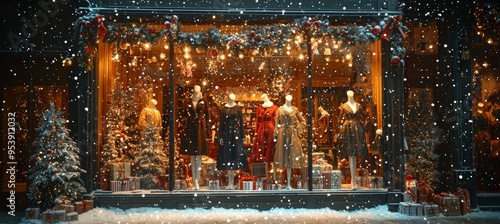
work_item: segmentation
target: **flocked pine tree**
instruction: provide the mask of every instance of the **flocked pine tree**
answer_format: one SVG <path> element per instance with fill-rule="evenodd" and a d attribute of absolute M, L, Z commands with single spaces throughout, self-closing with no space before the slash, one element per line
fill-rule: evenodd
<path fill-rule="evenodd" d="M 410 106 L 408 110 L 407 119 L 405 127 L 408 142 L 409 152 L 406 163 L 406 173 L 412 175 L 419 180 L 429 180 L 432 186 L 436 186 L 439 180 L 439 172 L 437 169 L 439 156 L 434 153 L 436 146 L 443 140 L 443 133 L 436 123 L 437 117 L 434 115 L 432 102 L 429 98 L 428 91 L 422 90 L 417 93 L 415 98 L 410 102 Z"/>
<path fill-rule="evenodd" d="M 54 108 L 54 104 L 51 103 L 49 110 L 44 111 L 40 119 L 40 126 L 37 130 L 38 136 L 38 140 L 33 142 L 35 150 L 29 159 L 32 165 L 28 172 L 29 185 L 28 192 L 28 197 L 31 205 L 45 210 L 54 206 L 55 199 L 61 196 L 65 196 L 70 200 L 78 200 L 82 199 L 82 194 L 86 191 L 84 184 L 79 175 L 86 172 L 78 166 L 80 166 L 79 150 L 76 143 L 69 135 L 69 130 L 65 126 L 66 121 L 62 116 L 62 112 Z"/>
<path fill-rule="evenodd" d="M 160 175 L 164 175 L 166 171 L 166 163 L 168 159 L 163 148 L 164 144 L 159 133 L 158 128 L 153 125 L 149 125 L 144 127 L 142 134 L 142 138 L 139 144 L 140 149 L 135 155 L 135 164 L 137 167 L 136 176 L 141 177 L 141 187 L 147 189 L 156 188 L 157 178 Z"/>
<path fill-rule="evenodd" d="M 101 159 L 102 165 L 107 166 L 108 163 L 115 162 L 123 160 L 123 150 L 125 145 L 124 141 L 127 137 L 123 131 L 127 128 L 124 126 L 125 112 L 123 106 L 126 97 L 126 93 L 124 92 L 122 87 L 122 83 L 116 79 L 115 82 L 115 87 L 110 94 L 111 98 L 111 102 L 109 104 L 109 108 L 106 114 L 106 127 L 107 131 L 102 149 L 101 155 L 102 155 Z"/>
<path fill-rule="evenodd" d="M 110 95 L 111 100 L 108 111 L 106 114 L 106 127 L 107 131 L 101 154 L 102 156 L 102 165 L 105 166 L 111 162 L 123 161 L 125 159 L 133 160 L 133 155 L 138 149 L 138 144 L 141 138 L 140 133 L 140 128 L 137 123 L 138 122 L 139 112 L 142 107 L 140 101 L 143 100 L 139 97 L 146 95 L 142 85 L 138 84 L 125 88 L 120 80 L 119 74 L 115 80 L 115 86 Z"/>

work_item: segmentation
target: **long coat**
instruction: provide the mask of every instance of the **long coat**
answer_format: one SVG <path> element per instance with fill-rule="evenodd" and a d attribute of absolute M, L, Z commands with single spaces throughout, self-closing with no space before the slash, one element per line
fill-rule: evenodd
<path fill-rule="evenodd" d="M 191 98 L 187 98 L 183 103 L 180 117 L 183 130 L 180 135 L 181 139 L 181 143 L 180 154 L 189 155 L 207 155 L 208 143 L 209 129 L 208 124 L 209 114 L 207 102 L 205 99 L 200 99 L 195 107 Z"/>
<path fill-rule="evenodd" d="M 233 107 L 222 107 L 220 115 L 220 124 L 217 138 L 220 144 L 218 151 L 216 168 L 219 170 L 227 170 L 248 169 L 248 164 L 246 150 L 244 146 L 244 125 L 241 107 L 237 105 Z"/>
<path fill-rule="evenodd" d="M 368 156 L 368 152 L 366 140 L 365 135 L 365 131 L 364 125 L 362 122 L 364 118 L 364 113 L 361 105 L 357 102 L 357 109 L 355 113 L 346 102 L 339 107 L 339 116 L 341 127 L 340 133 L 338 138 L 338 142 L 340 150 L 340 156 L 344 157 L 353 156 Z"/>

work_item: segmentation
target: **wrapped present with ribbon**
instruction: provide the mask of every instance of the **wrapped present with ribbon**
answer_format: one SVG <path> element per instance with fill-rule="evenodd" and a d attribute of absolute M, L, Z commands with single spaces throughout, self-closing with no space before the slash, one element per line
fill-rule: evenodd
<path fill-rule="evenodd" d="M 368 179 L 369 188 L 372 189 L 382 188 L 383 186 L 383 177 L 373 176 L 369 176 Z"/>
<path fill-rule="evenodd" d="M 467 189 L 463 189 L 459 187 L 454 194 L 455 195 L 459 198 L 460 202 L 460 206 L 461 212 L 462 215 L 466 214 L 471 213 L 470 194 L 468 190 Z"/>
<path fill-rule="evenodd" d="M 40 208 L 27 208 L 25 211 L 25 220 L 35 219 L 36 220 L 40 218 Z"/>
<path fill-rule="evenodd" d="M 416 194 L 416 193 L 409 188 L 403 193 L 404 202 L 416 202 L 417 199 Z"/>
<path fill-rule="evenodd" d="M 168 188 L 168 175 L 160 175 L 158 176 L 157 177 L 157 189 L 160 190 L 167 190 Z M 179 188 L 177 190 L 181 189 L 180 188 L 180 182 L 179 184 Z M 139 181 L 140 183 L 140 179 L 139 177 Z M 140 185 L 139 183 L 139 187 L 140 189 Z"/>
<path fill-rule="evenodd" d="M 254 176 L 240 176 L 239 181 L 239 189 L 242 190 L 253 190 L 251 189 L 245 189 L 244 182 L 248 182 L 246 184 L 248 185 L 247 188 L 251 185 L 252 185 L 252 189 L 255 185 L 256 187 L 256 177 Z M 250 181 L 251 183 L 251 184 L 249 183 Z"/>
<path fill-rule="evenodd" d="M 400 202 L 399 207 L 399 213 L 408 215 L 409 216 L 423 216 L 424 214 L 424 212 L 423 205 L 419 203 L 405 202 Z"/>
<path fill-rule="evenodd" d="M 66 221 L 70 222 L 74 221 L 78 221 L 78 213 L 76 212 L 69 212 L 71 213 L 66 213 Z"/>
<path fill-rule="evenodd" d="M 127 180 L 125 179 L 131 176 L 131 166 L 130 162 L 115 162 L 113 163 L 109 163 L 110 177 L 110 178 L 112 181 L 121 180 Z"/>
<path fill-rule="evenodd" d="M 241 181 L 243 182 L 239 185 L 243 187 L 242 188 L 241 190 L 256 190 L 256 181 Z"/>
<path fill-rule="evenodd" d="M 323 174 L 324 180 L 324 184 L 323 188 L 326 189 L 341 189 L 341 171 L 337 170 L 333 170 L 329 171 L 325 171 Z"/>
<path fill-rule="evenodd" d="M 43 213 L 42 214 L 42 221 L 45 223 L 54 223 L 65 222 L 66 220 L 66 214 L 64 210 L 48 210 Z"/>
<path fill-rule="evenodd" d="M 67 213 L 75 212 L 75 206 L 73 205 L 69 205 L 66 210 L 66 214 Z"/>
<path fill-rule="evenodd" d="M 82 201 L 84 208 L 84 212 L 87 212 L 93 209 L 94 207 L 94 201 L 92 200 L 82 200 Z"/>
<path fill-rule="evenodd" d="M 118 181 L 111 181 L 111 191 L 113 192 L 124 191 L 125 189 L 123 188 L 124 182 L 128 182 L 126 181 L 120 181 L 116 180 Z"/>
<path fill-rule="evenodd" d="M 355 179 L 355 183 L 357 188 L 366 187 L 368 187 L 368 177 L 366 176 L 356 176 Z"/>
<path fill-rule="evenodd" d="M 279 185 L 276 182 L 273 178 L 266 178 L 263 182 L 263 190 L 277 190 Z"/>
<path fill-rule="evenodd" d="M 220 181 L 217 179 L 211 179 L 209 180 L 208 181 L 208 189 L 211 190 L 220 190 Z"/>
<path fill-rule="evenodd" d="M 439 216 L 440 212 L 439 210 L 439 206 L 436 204 L 427 204 L 427 203 L 423 205 L 424 207 L 424 216 L 430 217 L 433 216 Z"/>
<path fill-rule="evenodd" d="M 418 183 L 417 194 L 418 192 L 418 202 L 423 203 L 429 203 L 433 202 L 434 198 L 434 191 L 430 186 L 430 182 L 427 180 L 419 180 Z"/>
<path fill-rule="evenodd" d="M 104 167 L 101 167 L 99 171 L 99 188 L 104 191 L 109 191 L 110 189 L 110 183 L 109 172 L 108 168 Z"/>
<path fill-rule="evenodd" d="M 320 175 L 322 176 L 317 176 L 313 177 L 312 181 L 313 187 L 313 189 L 325 189 L 323 188 L 324 184 L 324 178 L 325 180 L 324 176 Z"/>
<path fill-rule="evenodd" d="M 82 201 L 79 201 L 74 203 L 75 208 L 75 212 L 78 212 L 76 213 L 81 214 L 85 212 L 85 209 Z"/>
<path fill-rule="evenodd" d="M 460 201 L 459 197 L 453 195 L 449 195 L 451 196 L 441 198 L 441 204 L 440 211 L 446 216 L 457 216 L 461 215 Z"/>
<path fill-rule="evenodd" d="M 128 179 L 129 185 L 129 189 L 127 189 L 131 191 L 135 190 L 139 190 L 141 188 L 140 181 L 141 183 L 140 177 L 129 177 Z"/>

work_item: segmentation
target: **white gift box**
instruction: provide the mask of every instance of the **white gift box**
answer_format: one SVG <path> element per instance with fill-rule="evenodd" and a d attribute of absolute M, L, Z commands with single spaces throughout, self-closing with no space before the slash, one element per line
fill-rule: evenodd
<path fill-rule="evenodd" d="M 211 190 L 220 190 L 220 184 L 219 180 L 215 179 L 211 179 L 213 180 L 208 180 L 208 189 Z"/>

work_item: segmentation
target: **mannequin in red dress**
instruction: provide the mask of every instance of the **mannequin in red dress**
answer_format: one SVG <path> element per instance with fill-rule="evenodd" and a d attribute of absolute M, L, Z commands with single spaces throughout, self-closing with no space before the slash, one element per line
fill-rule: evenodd
<path fill-rule="evenodd" d="M 251 161 L 254 162 L 267 162 L 269 163 L 273 161 L 275 148 L 275 143 L 273 139 L 276 117 L 278 106 L 274 105 L 272 101 L 270 101 L 267 94 L 263 94 L 261 98 L 263 102 L 257 109 L 256 122 L 256 126 L 253 144 L 252 148 Z"/>

